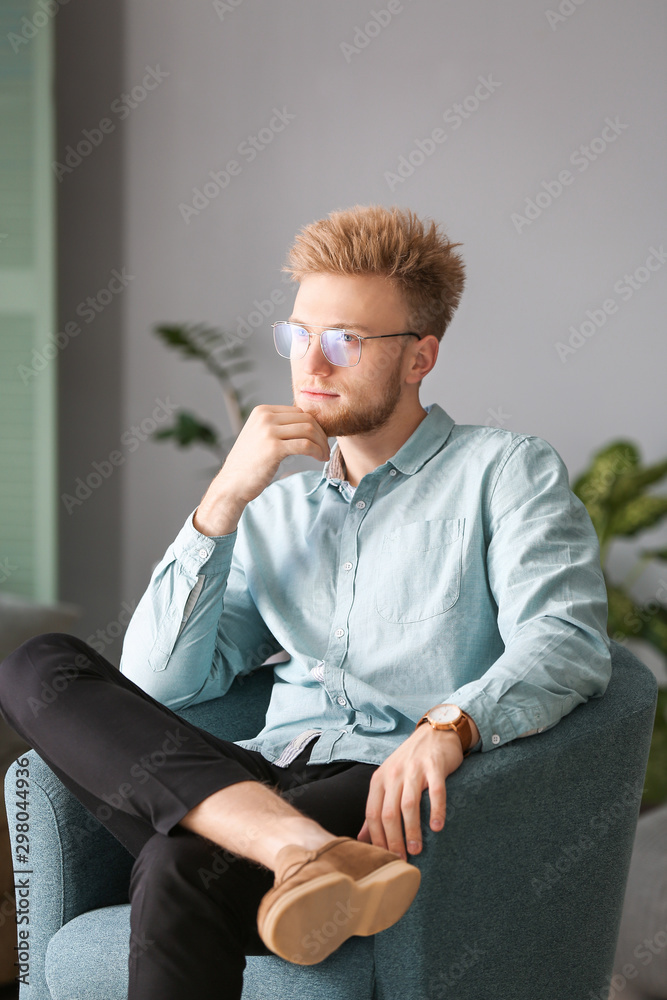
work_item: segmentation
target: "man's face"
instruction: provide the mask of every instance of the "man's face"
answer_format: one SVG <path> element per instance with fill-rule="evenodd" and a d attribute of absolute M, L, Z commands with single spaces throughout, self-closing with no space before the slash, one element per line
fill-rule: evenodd
<path fill-rule="evenodd" d="M 359 364 L 345 367 L 334 365 L 325 358 L 317 336 L 313 336 L 304 358 L 291 359 L 293 404 L 314 415 L 328 437 L 339 437 L 366 433 L 384 425 L 399 404 L 404 388 L 405 352 L 411 343 L 417 344 L 417 338 L 394 337 L 363 342 Z M 354 275 L 309 274 L 301 281 L 290 318 L 319 334 L 325 326 L 343 326 L 360 336 L 401 333 L 408 330 L 408 307 L 402 295 L 388 279 L 374 275 Z M 331 394 L 326 396 L 309 395 L 306 389 Z"/>

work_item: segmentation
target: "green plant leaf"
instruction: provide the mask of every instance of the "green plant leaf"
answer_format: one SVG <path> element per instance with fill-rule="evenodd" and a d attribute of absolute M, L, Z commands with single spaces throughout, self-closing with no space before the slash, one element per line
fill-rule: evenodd
<path fill-rule="evenodd" d="M 611 513 L 605 531 L 606 537 L 619 536 L 629 537 L 653 526 L 667 514 L 667 497 L 659 496 L 640 496 L 630 501 Z"/>
<path fill-rule="evenodd" d="M 609 499 L 613 488 L 619 477 L 638 466 L 640 458 L 637 446 L 627 439 L 613 442 L 596 453 L 589 468 L 575 480 L 572 489 L 587 507 L 591 506 L 595 507 L 604 506 Z"/>
<path fill-rule="evenodd" d="M 183 327 L 163 325 L 155 328 L 156 334 L 161 337 L 167 346 L 181 350 L 187 356 L 195 357 L 201 356 L 202 352 L 189 338 L 187 328 Z"/>
<path fill-rule="evenodd" d="M 667 459 L 665 461 L 641 468 L 637 468 L 621 475 L 612 487 L 609 499 L 611 506 L 616 507 L 639 496 L 643 492 L 645 487 L 661 480 L 667 475 Z"/>
<path fill-rule="evenodd" d="M 649 549 L 641 550 L 641 555 L 648 557 L 652 557 L 663 561 L 667 561 L 667 548 L 663 549 Z"/>
<path fill-rule="evenodd" d="M 240 389 L 234 384 L 236 379 L 253 371 L 255 366 L 247 344 L 229 331 L 209 326 L 203 323 L 158 323 L 153 328 L 154 334 L 161 338 L 166 345 L 177 350 L 187 359 L 198 358 L 222 385 L 229 417 L 233 426 L 237 426 L 237 411 L 244 423 L 253 408 L 246 398 L 249 389 L 245 385 Z M 159 439 L 170 437 L 182 447 L 196 442 L 215 449 L 220 453 L 220 443 L 215 429 L 189 415 L 189 420 L 184 418 L 183 422 L 154 435 Z"/>
<path fill-rule="evenodd" d="M 667 658 L 667 607 L 663 606 L 656 610 L 648 605 L 643 610 L 644 625 L 641 637 L 660 651 Z"/>
<path fill-rule="evenodd" d="M 617 586 L 607 582 L 608 613 L 607 631 L 610 637 L 622 642 L 625 638 L 632 637 L 638 638 L 643 631 L 643 622 L 639 615 L 640 608 L 625 590 Z"/>
<path fill-rule="evenodd" d="M 252 403 L 248 403 L 240 406 L 240 412 L 244 423 L 248 418 L 253 409 L 256 404 Z"/>
<path fill-rule="evenodd" d="M 185 447 L 195 443 L 199 443 L 209 446 L 219 446 L 219 438 L 216 429 L 210 425 L 202 422 L 192 414 L 185 411 L 178 411 L 175 416 L 175 423 L 170 427 L 154 432 L 152 436 L 158 440 L 173 438 L 180 447 Z"/>
<path fill-rule="evenodd" d="M 255 367 L 253 362 L 250 360 L 240 360 L 236 361 L 232 360 L 225 363 L 225 367 L 228 373 L 232 375 L 246 371 L 252 371 Z"/>

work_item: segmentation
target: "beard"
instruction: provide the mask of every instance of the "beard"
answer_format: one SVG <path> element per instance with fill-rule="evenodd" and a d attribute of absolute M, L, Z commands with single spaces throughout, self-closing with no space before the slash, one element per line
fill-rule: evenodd
<path fill-rule="evenodd" d="M 385 385 L 379 400 L 370 401 L 365 397 L 354 403 L 344 402 L 341 395 L 338 404 L 325 403 L 303 398 L 300 404 L 296 404 L 296 395 L 292 382 L 293 396 L 292 405 L 297 405 L 313 415 L 321 426 L 327 437 L 341 437 L 364 434 L 375 431 L 386 423 L 395 411 L 401 397 L 402 387 L 401 371 L 403 351 Z"/>

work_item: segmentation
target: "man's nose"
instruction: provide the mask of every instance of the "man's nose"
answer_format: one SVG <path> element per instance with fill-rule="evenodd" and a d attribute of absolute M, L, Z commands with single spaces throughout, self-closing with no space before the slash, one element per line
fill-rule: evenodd
<path fill-rule="evenodd" d="M 305 354 L 301 360 L 304 367 L 311 371 L 315 371 L 323 367 L 328 370 L 335 366 L 327 359 L 322 348 L 322 338 L 310 332 L 309 343 Z"/>

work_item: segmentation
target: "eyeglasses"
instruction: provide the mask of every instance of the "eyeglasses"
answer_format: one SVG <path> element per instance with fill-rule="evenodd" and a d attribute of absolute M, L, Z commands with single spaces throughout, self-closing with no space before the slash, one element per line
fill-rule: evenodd
<path fill-rule="evenodd" d="M 299 359 L 305 356 L 309 346 L 311 336 L 319 336 L 323 354 L 330 363 L 339 366 L 353 366 L 359 363 L 361 355 L 362 341 L 372 339 L 381 339 L 385 337 L 412 336 L 422 339 L 419 334 L 411 332 L 363 337 L 341 328 L 323 328 L 321 334 L 312 334 L 302 326 L 286 321 L 278 321 L 272 324 L 275 347 L 280 356 L 289 359 Z"/>

